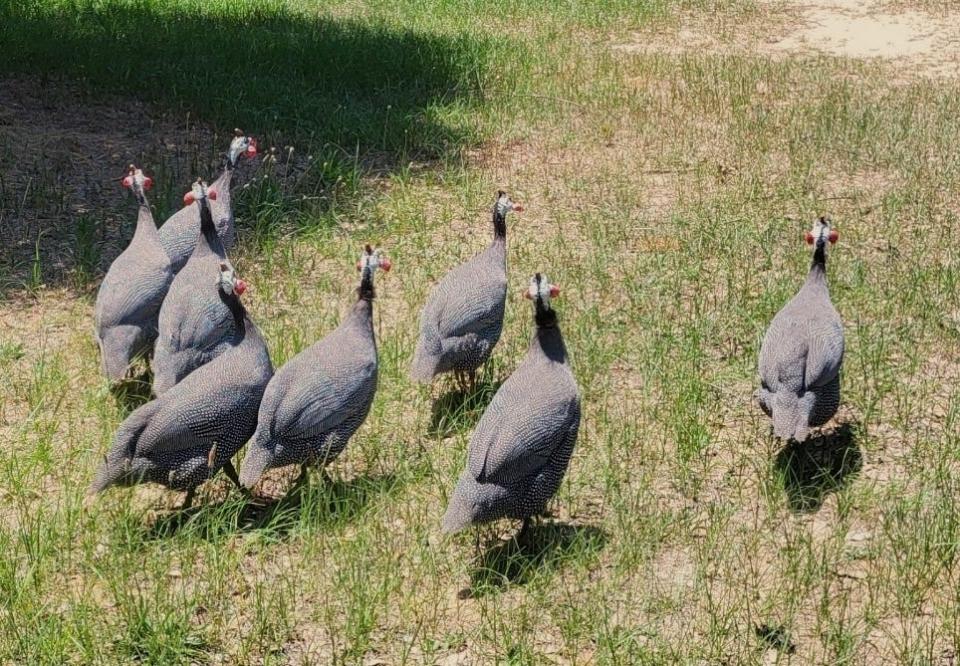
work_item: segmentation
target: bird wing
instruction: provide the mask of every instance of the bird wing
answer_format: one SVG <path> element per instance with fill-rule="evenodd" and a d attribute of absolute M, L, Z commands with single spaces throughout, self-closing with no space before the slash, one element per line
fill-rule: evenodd
<path fill-rule="evenodd" d="M 218 299 L 213 299 L 206 297 L 201 301 L 196 301 L 188 316 L 181 320 L 179 328 L 179 349 L 189 349 L 208 350 L 220 343 L 232 333 L 235 328 L 234 319 L 228 308 Z"/>
<path fill-rule="evenodd" d="M 322 345 L 322 340 L 316 347 L 307 350 L 282 368 L 275 381 L 287 389 L 272 396 L 275 406 L 273 411 L 271 432 L 277 435 L 295 438 L 328 432 L 365 405 L 364 401 L 376 380 L 376 360 L 355 358 L 351 355 L 337 356 L 339 345 Z"/>
<path fill-rule="evenodd" d="M 523 392 L 501 388 L 482 417 L 471 439 L 468 457 L 468 472 L 480 483 L 510 484 L 536 473 L 546 465 L 557 447 L 568 439 L 571 429 L 579 426 L 580 412 L 578 398 L 547 396 L 531 387 Z"/>
<path fill-rule="evenodd" d="M 506 292 L 506 275 L 501 271 L 491 271 L 487 262 L 478 262 L 479 255 L 474 259 L 451 270 L 436 286 L 425 309 L 425 319 L 434 325 L 441 338 L 462 336 L 468 333 L 481 331 L 502 319 Z"/>
<path fill-rule="evenodd" d="M 810 322 L 808 332 L 808 346 L 805 373 L 805 387 L 821 387 L 833 381 L 839 373 L 844 354 L 844 339 L 842 325 L 838 318 L 816 319 Z"/>
<path fill-rule="evenodd" d="M 200 351 L 209 351 L 229 337 L 235 330 L 234 318 L 228 307 L 220 298 L 216 287 L 212 282 L 207 286 L 196 284 L 196 272 L 186 273 L 192 266 L 188 266 L 175 280 L 160 312 L 161 343 L 169 352 L 174 353 L 189 349 Z"/>
<path fill-rule="evenodd" d="M 133 324 L 142 325 L 155 320 L 156 315 L 169 281 L 169 273 L 154 260 L 150 265 L 151 257 L 141 258 L 141 253 L 130 252 L 128 248 L 111 266 L 101 285 L 95 307 L 95 316 L 99 326 L 112 326 L 124 324 Z"/>
<path fill-rule="evenodd" d="M 803 390 L 805 382 L 807 351 L 808 345 L 805 325 L 798 319 L 781 310 L 775 317 L 765 335 L 761 348 L 759 363 L 759 373 L 764 387 L 774 392 L 785 390 L 791 391 L 799 395 Z"/>
<path fill-rule="evenodd" d="M 236 434 L 241 428 L 237 421 L 244 413 L 249 396 L 246 390 L 233 385 L 203 381 L 208 374 L 197 370 L 156 400 L 163 401 L 136 444 L 136 456 L 146 456 L 157 453 L 179 451 L 201 446 L 211 446 Z"/>

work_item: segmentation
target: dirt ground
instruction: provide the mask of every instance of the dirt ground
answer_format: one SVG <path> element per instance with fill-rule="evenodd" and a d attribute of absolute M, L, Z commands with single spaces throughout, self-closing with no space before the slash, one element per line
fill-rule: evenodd
<path fill-rule="evenodd" d="M 778 58 L 802 54 L 831 56 L 858 59 L 875 59 L 893 68 L 905 83 L 914 76 L 955 78 L 960 75 L 960 10 L 953 9 L 937 12 L 890 2 L 862 2 L 858 0 L 762 0 L 761 5 L 764 20 L 751 22 L 746 25 L 717 23 L 714 19 L 702 13 L 683 20 L 674 34 L 654 36 L 637 33 L 635 41 L 614 45 L 617 49 L 633 52 L 691 53 L 697 51 Z"/>

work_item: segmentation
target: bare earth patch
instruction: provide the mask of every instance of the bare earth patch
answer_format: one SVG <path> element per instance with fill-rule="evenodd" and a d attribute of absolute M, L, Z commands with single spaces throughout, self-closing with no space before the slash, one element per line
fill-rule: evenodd
<path fill-rule="evenodd" d="M 773 58 L 815 53 L 838 57 L 877 61 L 907 75 L 949 78 L 960 77 L 960 11 L 953 10 L 936 14 L 917 8 L 893 9 L 878 3 L 864 3 L 857 0 L 787 0 L 783 2 L 768 2 L 763 21 L 745 25 L 730 25 L 702 16 L 685 19 L 674 33 L 651 35 L 636 33 L 632 41 L 614 45 L 614 49 L 630 53 L 663 53 L 676 55 L 695 53 L 746 55 L 761 55 Z"/>

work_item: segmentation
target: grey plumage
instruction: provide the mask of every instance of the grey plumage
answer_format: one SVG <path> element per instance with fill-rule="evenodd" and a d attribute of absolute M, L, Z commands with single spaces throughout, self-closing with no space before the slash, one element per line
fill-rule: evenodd
<path fill-rule="evenodd" d="M 357 300 L 340 326 L 326 337 L 300 353 L 281 368 L 267 387 L 259 412 L 256 434 L 248 449 L 240 473 L 241 484 L 250 489 L 268 469 L 294 464 L 314 464 L 322 467 L 336 458 L 365 419 L 370 409 L 377 386 L 378 360 L 372 317 L 374 293 L 373 274 L 378 267 L 389 271 L 390 262 L 368 246 L 360 264 L 362 275 Z"/>
<path fill-rule="evenodd" d="M 244 155 L 251 156 L 256 155 L 256 143 L 253 138 L 245 136 L 240 130 L 236 130 L 225 160 L 224 170 L 218 178 L 211 184 L 210 189 L 217 193 L 216 200 L 211 202 L 212 215 L 220 241 L 226 251 L 232 250 L 235 240 L 235 223 L 232 205 L 231 188 L 234 174 L 240 157 Z M 182 269 L 191 255 L 198 238 L 200 223 L 199 210 L 194 206 L 185 206 L 172 215 L 160 228 L 159 233 L 161 243 L 170 259 L 175 273 Z"/>
<path fill-rule="evenodd" d="M 214 225 L 207 187 L 198 181 L 190 195 L 196 200 L 190 207 L 197 208 L 201 219 L 199 238 L 188 262 L 173 280 L 159 313 L 158 324 L 159 330 L 152 365 L 154 375 L 153 388 L 155 395 L 160 396 L 195 370 L 229 348 L 229 340 L 236 334 L 235 321 L 228 306 L 221 300 L 216 282 L 210 276 L 217 275 L 222 265 L 229 267 L 230 263 Z"/>
<path fill-rule="evenodd" d="M 161 244 L 145 192 L 152 182 L 142 172 L 131 165 L 129 174 L 124 180 L 124 185 L 131 188 L 137 198 L 139 206 L 136 230 L 130 243 L 111 265 L 99 288 L 94 311 L 95 335 L 101 354 L 101 367 L 105 376 L 113 382 L 124 378 L 132 361 L 137 357 L 148 355 L 157 336 L 158 313 L 173 276 L 170 261 Z"/>
<path fill-rule="evenodd" d="M 143 482 L 155 482 L 173 489 L 192 491 L 223 467 L 232 470 L 230 459 L 254 432 L 258 407 L 265 388 L 272 374 L 272 367 L 266 347 L 256 327 L 250 320 L 235 291 L 236 281 L 228 269 L 221 274 L 221 296 L 236 320 L 237 333 L 230 343 L 230 349 L 192 374 L 163 395 L 133 411 L 121 425 L 90 489 L 91 493 L 99 492 L 112 485 L 132 485 Z"/>
<path fill-rule="evenodd" d="M 830 299 L 826 277 L 826 255 L 829 244 L 836 241 L 836 232 L 831 231 L 829 220 L 820 217 L 807 237 L 815 246 L 813 261 L 805 283 L 796 295 L 777 313 L 765 334 L 760 351 L 759 366 L 761 386 L 757 393 L 758 402 L 766 414 L 772 418 L 774 435 L 779 438 L 801 442 L 808 437 L 810 429 L 825 424 L 838 410 L 840 399 L 839 375 L 844 353 L 844 338 L 841 320 Z"/>
<path fill-rule="evenodd" d="M 543 511 L 547 502 L 557 491 L 565 473 L 576 442 L 580 421 L 580 400 L 578 386 L 570 368 L 561 332 L 549 303 L 551 288 L 546 279 L 537 273 L 528 293 L 534 300 L 537 328 L 525 358 L 499 389 L 482 416 L 469 444 L 467 466 L 460 478 L 442 521 L 444 531 L 455 532 L 469 525 L 507 517 L 525 520 Z"/>
<path fill-rule="evenodd" d="M 420 333 L 411 368 L 411 378 L 427 384 L 438 374 L 451 371 L 472 373 L 487 360 L 501 335 L 506 295 L 506 214 L 512 210 L 522 210 L 501 190 L 493 209 L 494 239 L 486 250 L 448 272 L 432 290 L 421 314 Z"/>

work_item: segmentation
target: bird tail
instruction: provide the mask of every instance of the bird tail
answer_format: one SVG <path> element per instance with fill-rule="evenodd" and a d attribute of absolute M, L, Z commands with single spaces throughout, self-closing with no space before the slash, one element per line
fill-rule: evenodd
<path fill-rule="evenodd" d="M 151 364 L 151 368 L 153 373 L 153 385 L 152 387 L 154 395 L 158 397 L 162 395 L 176 383 L 172 372 L 164 362 L 158 358 L 159 354 L 156 354 Z"/>
<path fill-rule="evenodd" d="M 94 495 L 102 492 L 109 487 L 122 481 L 130 471 L 129 459 L 117 459 L 113 456 L 107 455 L 102 464 L 96 473 L 93 481 L 88 490 L 88 495 Z"/>
<path fill-rule="evenodd" d="M 136 352 L 136 344 L 139 332 L 134 327 L 124 326 L 119 326 L 106 331 L 104 335 L 98 339 L 101 355 L 101 370 L 111 383 L 121 382 L 125 377 Z"/>
<path fill-rule="evenodd" d="M 786 441 L 793 440 L 800 442 L 805 440 L 809 432 L 809 427 L 807 423 L 807 416 L 801 408 L 800 402 L 797 396 L 792 394 L 777 394 L 774 399 L 772 407 L 773 429 L 776 437 Z"/>
<path fill-rule="evenodd" d="M 272 466 L 274 446 L 272 447 L 267 429 L 258 427 L 248 447 L 239 473 L 240 483 L 245 489 L 252 489 L 264 474 Z"/>
<path fill-rule="evenodd" d="M 151 364 L 153 375 L 153 391 L 156 396 L 160 396 L 184 379 L 192 367 L 197 367 L 202 364 L 199 354 L 191 350 L 174 352 L 162 345 L 157 344 Z"/>
<path fill-rule="evenodd" d="M 436 355 L 432 354 L 425 349 L 425 343 L 421 340 L 417 346 L 411 366 L 410 375 L 413 380 L 425 384 L 429 384 L 437 373 L 438 359 Z"/>
<path fill-rule="evenodd" d="M 446 511 L 442 519 L 442 531 L 445 533 L 455 533 L 469 526 L 473 523 L 474 515 L 474 507 L 471 502 L 467 499 L 467 494 L 464 489 L 465 479 L 461 478 L 457 485 L 451 498 Z"/>
<path fill-rule="evenodd" d="M 113 441 L 110 449 L 104 457 L 103 463 L 98 470 L 88 491 L 91 495 L 101 492 L 109 486 L 126 482 L 131 474 L 132 461 L 141 435 L 158 409 L 160 402 L 155 400 L 145 404 L 133 411 L 119 427 Z"/>

